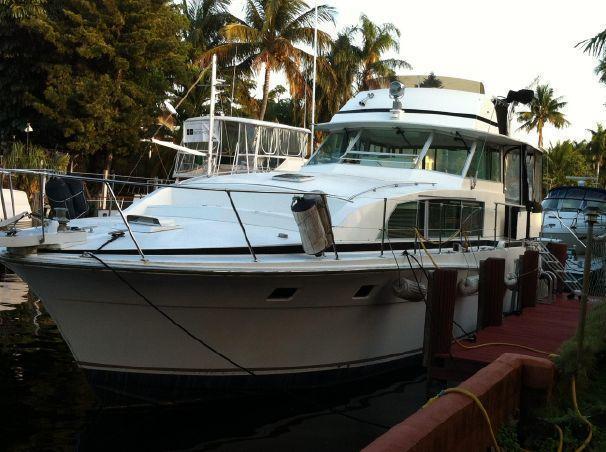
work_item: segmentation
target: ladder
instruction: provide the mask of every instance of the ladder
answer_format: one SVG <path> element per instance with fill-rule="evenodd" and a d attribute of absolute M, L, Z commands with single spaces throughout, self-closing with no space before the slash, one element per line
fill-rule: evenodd
<path fill-rule="evenodd" d="M 565 267 L 548 249 L 545 242 L 535 240 L 527 241 L 528 246 L 538 251 L 541 258 L 542 268 L 549 271 L 553 272 L 557 277 L 563 281 L 566 286 L 570 289 L 570 291 L 576 295 L 580 295 L 582 291 L 582 284 L 575 278 L 573 274 L 567 271 Z"/>

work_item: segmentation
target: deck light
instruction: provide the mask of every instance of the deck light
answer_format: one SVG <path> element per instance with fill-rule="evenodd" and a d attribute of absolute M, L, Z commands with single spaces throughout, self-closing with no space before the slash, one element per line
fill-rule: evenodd
<path fill-rule="evenodd" d="M 405 88 L 401 82 L 397 81 L 392 81 L 389 88 L 389 94 L 393 101 L 392 109 L 390 111 L 392 115 L 392 119 L 399 119 L 400 115 L 403 111 L 401 100 L 399 99 L 403 97 Z"/>

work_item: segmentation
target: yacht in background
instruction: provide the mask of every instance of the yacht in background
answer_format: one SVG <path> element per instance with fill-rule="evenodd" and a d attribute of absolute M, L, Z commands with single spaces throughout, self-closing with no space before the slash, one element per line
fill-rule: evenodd
<path fill-rule="evenodd" d="M 289 386 L 333 383 L 400 366 L 422 352 L 425 318 L 426 272 L 438 267 L 457 269 L 459 282 L 454 320 L 469 332 L 477 328 L 477 277 L 479 262 L 492 256 L 506 259 L 506 273 L 516 273 L 516 260 L 525 249 L 523 240 L 540 235 L 541 151 L 508 135 L 509 99 L 494 99 L 482 93 L 430 88 L 405 88 L 395 81 L 390 88 L 357 93 L 329 122 L 318 126 L 327 136 L 310 160 L 298 170 L 193 177 L 158 189 L 123 211 L 123 217 L 50 220 L 44 230 L 35 228 L 0 235 L 0 260 L 21 276 L 41 299 L 58 326 L 80 367 L 86 371 L 96 387 L 136 397 L 178 398 L 205 388 L 250 388 L 282 383 Z M 507 290 L 505 309 L 509 309 L 511 291 Z"/>
<path fill-rule="evenodd" d="M 581 186 L 568 186 L 558 187 L 550 190 L 546 197 L 542 202 L 543 214 L 543 226 L 542 237 L 550 239 L 554 239 L 567 244 L 574 249 L 577 255 L 584 254 L 587 235 L 587 224 L 585 214 L 585 209 L 592 207 L 598 208 L 600 212 L 606 212 L 606 190 L 599 188 L 589 187 Z M 597 222 L 594 226 L 594 236 L 606 235 L 606 218 L 605 214 L 599 214 Z"/>

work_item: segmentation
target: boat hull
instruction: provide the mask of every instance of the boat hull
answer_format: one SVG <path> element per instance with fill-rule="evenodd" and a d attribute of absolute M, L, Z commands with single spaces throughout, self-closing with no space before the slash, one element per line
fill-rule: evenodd
<path fill-rule="evenodd" d="M 153 269 L 113 270 L 102 267 L 54 265 L 4 256 L 4 262 L 26 281 L 43 302 L 70 348 L 79 366 L 86 370 L 95 386 L 145 396 L 183 397 L 189 388 L 198 392 L 213 388 L 233 389 L 271 386 L 278 383 L 293 386 L 331 384 L 399 366 L 422 353 L 425 319 L 425 303 L 405 301 L 394 294 L 393 285 L 400 277 L 425 280 L 421 269 L 364 269 L 343 272 L 252 272 L 170 271 Z M 477 295 L 457 295 L 454 319 L 469 332 L 476 329 Z M 510 268 L 522 248 L 475 253 L 477 261 L 496 254 L 506 257 Z M 477 269 L 461 265 L 458 279 L 477 273 Z"/>

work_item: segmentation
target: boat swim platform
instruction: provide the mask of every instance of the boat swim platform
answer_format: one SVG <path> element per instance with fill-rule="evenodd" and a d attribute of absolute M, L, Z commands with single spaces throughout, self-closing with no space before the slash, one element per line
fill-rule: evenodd
<path fill-rule="evenodd" d="M 525 307 L 520 314 L 512 314 L 505 317 L 500 326 L 490 326 L 475 332 L 476 342 L 463 339 L 453 342 L 448 353 L 434 354 L 434 361 L 428 370 L 431 379 L 460 381 L 470 376 L 487 365 L 495 361 L 504 353 L 512 353 L 540 358 L 548 358 L 550 354 L 556 354 L 563 343 L 575 335 L 580 313 L 580 302 L 576 299 L 568 299 L 566 292 L 556 296 L 552 304 L 538 303 L 533 307 Z M 514 345 L 488 345 L 496 343 L 516 344 Z"/>

